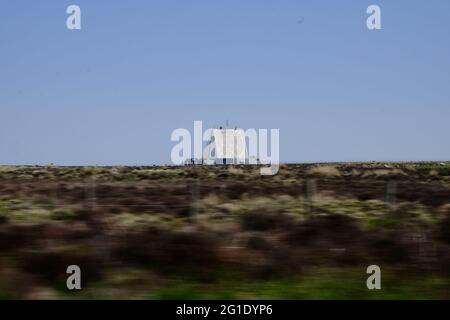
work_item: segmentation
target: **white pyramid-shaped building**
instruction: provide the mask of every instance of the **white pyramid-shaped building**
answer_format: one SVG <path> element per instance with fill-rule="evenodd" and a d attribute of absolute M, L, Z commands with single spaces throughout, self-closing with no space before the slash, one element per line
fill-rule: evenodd
<path fill-rule="evenodd" d="M 220 129 L 211 129 L 211 136 L 204 150 L 203 158 L 204 164 L 245 164 L 247 152 L 246 147 L 246 140 L 244 131 L 241 129 Z"/>

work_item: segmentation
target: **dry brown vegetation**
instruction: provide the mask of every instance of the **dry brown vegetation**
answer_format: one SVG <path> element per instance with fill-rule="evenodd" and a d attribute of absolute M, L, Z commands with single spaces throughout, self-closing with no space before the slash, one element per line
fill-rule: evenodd
<path fill-rule="evenodd" d="M 449 163 L 391 164 L 360 164 L 306 165 L 283 165 L 278 175 L 272 177 L 260 176 L 257 167 L 0 167 L 0 298 L 113 298 L 233 297 L 242 298 L 264 297 L 273 298 L 321 298 L 324 289 L 336 293 L 329 297 L 347 298 L 370 298 L 365 287 L 365 267 L 371 264 L 381 264 L 394 291 L 385 290 L 380 297 L 399 297 L 408 298 L 412 295 L 435 298 L 449 298 L 450 242 L 450 168 Z M 83 270 L 83 289 L 81 293 L 69 293 L 65 288 L 66 266 L 78 264 Z M 322 279 L 337 274 L 339 279 L 322 283 Z M 433 283 L 424 288 L 419 285 L 423 280 Z"/>

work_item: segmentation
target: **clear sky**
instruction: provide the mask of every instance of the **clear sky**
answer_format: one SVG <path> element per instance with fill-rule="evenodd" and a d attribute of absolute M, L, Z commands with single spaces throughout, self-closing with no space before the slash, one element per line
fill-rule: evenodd
<path fill-rule="evenodd" d="M 231 127 L 280 129 L 280 159 L 284 162 L 399 160 L 450 160 L 450 0 L 340 0 L 264 0 L 188 0 L 140 1 L 73 0 L 1 1 L 0 8 L 0 164 L 48 164 L 73 165 L 152 164 L 170 163 L 170 152 L 175 143 L 170 141 L 171 132 L 178 127 L 192 129 L 194 120 L 203 120 L 205 127 L 224 125 L 228 118 Z M 72 4 L 80 5 L 82 12 L 82 30 L 71 31 L 66 28 L 66 7 Z M 369 31 L 366 26 L 366 8 L 371 4 L 380 5 L 382 15 L 382 30 Z"/>

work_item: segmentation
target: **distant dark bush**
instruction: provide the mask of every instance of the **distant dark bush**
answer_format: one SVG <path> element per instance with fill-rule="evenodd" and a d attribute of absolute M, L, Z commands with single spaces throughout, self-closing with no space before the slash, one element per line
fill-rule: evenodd
<path fill-rule="evenodd" d="M 8 222 L 9 219 L 5 216 L 0 214 L 0 224 L 4 224 Z"/>
<path fill-rule="evenodd" d="M 437 234 L 440 239 L 448 244 L 450 244 L 450 213 L 448 213 L 445 217 L 439 224 L 437 230 L 438 228 Z"/>
<path fill-rule="evenodd" d="M 51 213 L 51 217 L 53 220 L 64 221 L 73 221 L 77 219 L 78 217 L 76 212 L 71 210 L 61 209 L 56 209 Z"/>
<path fill-rule="evenodd" d="M 408 249 L 404 244 L 400 242 L 398 232 L 378 232 L 368 237 L 368 244 L 367 255 L 370 257 L 376 257 L 380 261 L 389 263 L 394 264 L 400 264 L 405 262 L 409 260 L 409 256 Z"/>
<path fill-rule="evenodd" d="M 73 265 L 77 265 L 81 268 L 83 277 L 83 282 L 99 280 L 101 277 L 103 266 L 100 260 L 93 256 L 79 252 L 80 253 L 56 252 L 38 252 L 34 251 L 30 252 L 23 252 L 20 257 L 19 261 L 22 269 L 28 273 L 36 275 L 40 279 L 50 282 L 58 281 L 64 284 L 67 277 L 66 271 L 68 266 Z"/>
<path fill-rule="evenodd" d="M 200 271 L 208 267 L 217 263 L 218 259 L 216 253 L 218 242 L 214 236 L 200 232 L 175 232 L 154 228 L 150 228 L 143 232 L 133 232 L 126 235 L 117 249 L 115 254 L 119 260 L 135 263 L 164 271 L 184 271 L 187 269 Z"/>
<path fill-rule="evenodd" d="M 287 241 L 292 244 L 301 245 L 311 245 L 315 243 L 328 243 L 329 245 L 342 247 L 349 246 L 356 243 L 362 239 L 363 234 L 357 225 L 355 219 L 343 215 L 334 214 L 317 217 L 314 217 L 304 222 L 301 222 L 291 225 L 290 230 L 287 230 Z"/>
<path fill-rule="evenodd" d="M 260 211 L 254 211 L 245 213 L 240 216 L 242 228 L 246 230 L 261 231 L 266 231 L 282 227 L 287 225 L 291 223 L 293 219 L 287 215 L 283 213 L 278 212 Z"/>

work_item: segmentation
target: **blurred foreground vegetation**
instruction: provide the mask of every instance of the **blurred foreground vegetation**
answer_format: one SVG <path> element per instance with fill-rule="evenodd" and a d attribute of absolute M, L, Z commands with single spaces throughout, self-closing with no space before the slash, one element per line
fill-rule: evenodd
<path fill-rule="evenodd" d="M 430 163 L 367 163 L 306 165 L 283 165 L 276 177 L 260 176 L 257 167 L 246 166 L 182 167 L 22 167 L 0 166 L 0 299 L 446 299 L 450 298 L 450 163 Z M 66 290 L 66 267 L 73 264 L 82 268 L 82 290 L 74 292 Z M 373 264 L 380 265 L 382 272 L 382 289 L 371 291 L 366 288 L 366 267 Z"/>

